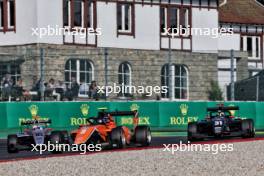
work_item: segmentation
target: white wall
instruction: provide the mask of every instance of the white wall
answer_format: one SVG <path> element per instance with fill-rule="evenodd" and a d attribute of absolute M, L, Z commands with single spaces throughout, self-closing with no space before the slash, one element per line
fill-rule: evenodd
<path fill-rule="evenodd" d="M 240 50 L 240 34 L 235 34 L 231 35 L 221 35 L 218 40 L 218 49 L 221 50 L 230 50 L 232 49 L 238 51 Z"/>
<path fill-rule="evenodd" d="M 37 4 L 36 0 L 16 0 L 16 32 L 10 31 L 12 32 L 5 32 L 7 33 L 0 32 L 0 45 L 16 45 L 23 44 L 32 43 L 36 42 L 36 37 L 31 36 L 32 31 L 31 28 L 34 27 L 34 29 L 37 25 L 37 20 L 36 16 L 37 8 Z"/>
<path fill-rule="evenodd" d="M 141 5 L 135 5 L 135 39 L 133 36 L 121 35 L 117 36 L 116 15 L 116 3 L 111 3 L 97 2 L 97 13 L 98 25 L 97 27 L 102 29 L 102 35 L 98 37 L 98 47 L 107 47 L 126 48 L 147 49 L 151 49 L 158 50 L 160 46 L 159 45 L 160 41 L 159 35 L 160 37 L 159 28 L 159 6 Z"/>
<path fill-rule="evenodd" d="M 192 28 L 196 28 L 203 29 L 207 28 L 211 29 L 218 28 L 218 12 L 216 9 L 212 9 L 208 10 L 207 8 L 202 9 L 196 8 L 192 8 Z M 210 34 L 212 35 L 204 35 L 196 34 L 198 35 L 193 35 L 193 40 L 192 44 L 193 52 L 206 53 L 217 53 L 218 47 L 218 38 L 212 38 L 214 37 L 212 33 Z"/>
<path fill-rule="evenodd" d="M 32 43 L 45 43 L 62 44 L 63 40 L 62 36 L 57 35 L 53 36 L 46 36 L 42 38 L 32 34 L 33 31 L 32 28 L 47 28 L 49 24 L 52 28 L 58 27 L 62 27 L 62 9 L 62 0 L 16 0 L 16 32 L 11 31 L 6 33 L 0 32 L 0 45 L 20 45 Z"/>
<path fill-rule="evenodd" d="M 116 23 L 116 3 L 97 2 L 97 27 L 102 29 L 102 35 L 98 37 L 98 47 L 107 47 L 126 48 L 141 49 L 160 50 L 160 28 L 159 23 L 160 17 L 159 15 L 160 7 L 155 5 L 154 6 L 137 4 L 135 6 L 135 39 L 133 36 L 121 35 L 117 36 Z M 43 39 L 36 36 L 32 36 L 32 28 L 46 28 L 49 26 L 55 28 L 59 28 L 63 26 L 63 13 L 62 0 L 16 0 L 16 27 L 17 31 L 15 32 L 0 33 L 0 45 L 21 45 L 31 43 L 42 43 L 63 44 L 63 36 L 45 36 Z M 192 8 L 192 27 L 197 28 L 218 28 L 218 13 L 216 9 L 206 9 Z M 192 48 L 194 52 L 211 53 L 216 53 L 218 49 L 218 39 L 212 36 L 197 35 L 193 35 Z M 184 48 L 189 50 L 190 41 L 184 41 Z"/>
<path fill-rule="evenodd" d="M 55 29 L 62 28 L 63 26 L 63 6 L 62 0 L 37 0 L 37 16 L 38 20 L 37 20 L 39 29 L 40 28 L 46 28 L 47 30 L 48 26 L 49 26 Z M 61 35 L 45 35 L 45 36 L 41 38 L 36 38 L 38 39 L 37 42 L 40 43 L 48 43 L 59 44 L 63 44 L 63 36 Z"/>

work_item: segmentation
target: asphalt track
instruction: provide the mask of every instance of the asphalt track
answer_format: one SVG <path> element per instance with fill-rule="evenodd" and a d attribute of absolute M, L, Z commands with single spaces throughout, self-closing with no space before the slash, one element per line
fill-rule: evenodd
<path fill-rule="evenodd" d="M 50 157 L 54 156 L 55 155 L 45 151 L 43 154 L 39 154 L 39 152 L 33 151 L 35 152 L 29 151 L 21 151 L 18 153 L 10 154 L 7 152 L 6 141 L 7 140 L 1 139 L 0 142 L 0 162 L 11 161 L 28 159 L 41 158 Z M 179 144 L 180 142 L 184 143 L 188 142 L 186 137 L 184 136 L 172 136 L 168 137 L 152 137 L 152 143 L 150 147 L 148 148 L 158 148 L 163 146 L 163 144 Z M 234 138 L 226 138 L 225 137 L 224 142 L 239 142 L 248 139 Z M 224 140 L 222 139 L 217 139 L 219 140 L 213 139 L 209 139 L 207 140 L 199 143 L 216 143 L 221 142 Z M 248 140 L 264 140 L 264 134 L 257 134 L 255 138 Z M 79 154 L 77 153 L 70 152 L 66 152 L 63 154 L 56 154 L 55 156 L 57 156 L 62 155 L 62 156 L 66 155 Z M 135 149 L 135 147 L 131 147 L 127 149 L 124 150 Z"/>

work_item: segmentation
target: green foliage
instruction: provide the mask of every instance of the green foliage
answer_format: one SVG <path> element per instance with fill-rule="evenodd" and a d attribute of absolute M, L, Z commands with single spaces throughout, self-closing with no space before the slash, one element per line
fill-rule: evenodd
<path fill-rule="evenodd" d="M 208 91 L 209 99 L 209 100 L 214 101 L 222 101 L 223 99 L 223 94 L 221 90 L 217 81 L 213 81 L 213 79 L 210 84 L 211 84 L 211 90 Z"/>

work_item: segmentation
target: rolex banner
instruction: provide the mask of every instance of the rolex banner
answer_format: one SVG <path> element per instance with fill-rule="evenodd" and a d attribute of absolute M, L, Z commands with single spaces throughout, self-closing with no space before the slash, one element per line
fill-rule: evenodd
<path fill-rule="evenodd" d="M 206 112 L 206 108 L 215 106 L 219 103 L 213 102 L 32 102 L 24 103 L 20 102 L 18 103 L 0 103 L 0 137 L 5 136 L 11 131 L 16 133 L 20 129 L 20 125 L 23 120 L 30 119 L 37 117 L 43 119 L 51 119 L 52 121 L 51 127 L 55 129 L 63 129 L 70 130 L 74 129 L 80 125 L 86 124 L 86 118 L 96 116 L 99 111 L 103 108 L 109 111 L 121 111 L 138 110 L 140 119 L 139 123 L 143 125 L 149 125 L 152 129 L 152 131 L 186 131 L 188 122 L 204 119 L 207 114 Z M 232 103 L 228 102 L 225 106 L 239 106 L 241 111 L 232 111 L 234 116 L 242 118 L 252 118 L 255 123 L 256 130 L 264 130 L 264 103 L 248 102 L 236 102 Z M 133 126 L 133 121 L 132 117 L 115 117 L 116 122 L 120 125 Z"/>

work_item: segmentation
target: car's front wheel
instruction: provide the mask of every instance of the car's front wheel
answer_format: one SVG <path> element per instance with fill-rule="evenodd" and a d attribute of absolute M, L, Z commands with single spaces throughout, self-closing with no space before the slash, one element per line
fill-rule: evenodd
<path fill-rule="evenodd" d="M 188 131 L 187 129 L 188 137 L 188 141 L 195 141 L 199 139 L 197 138 L 198 132 L 198 126 L 196 122 L 192 122 L 188 124 Z"/>
<path fill-rule="evenodd" d="M 17 153 L 19 151 L 17 147 L 18 140 L 17 135 L 8 135 L 7 142 L 7 147 L 8 153 Z"/>
<path fill-rule="evenodd" d="M 254 123 L 252 119 L 244 119 L 246 120 L 242 120 L 241 125 L 242 133 L 242 137 L 247 138 L 253 138 L 255 136 Z"/>

